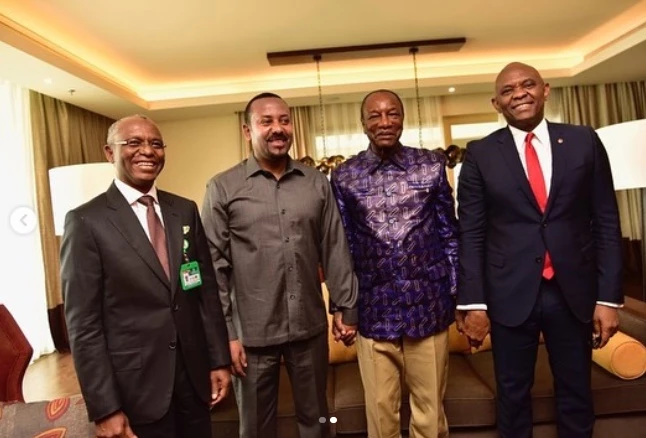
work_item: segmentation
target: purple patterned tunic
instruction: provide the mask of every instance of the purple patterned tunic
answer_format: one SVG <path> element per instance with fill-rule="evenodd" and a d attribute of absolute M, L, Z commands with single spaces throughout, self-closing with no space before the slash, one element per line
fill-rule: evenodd
<path fill-rule="evenodd" d="M 363 336 L 379 340 L 393 340 L 404 335 L 413 338 L 425 337 L 444 331 L 454 320 L 458 252 L 457 223 L 451 189 L 447 181 L 444 156 L 433 151 L 402 146 L 390 159 L 383 161 L 369 148 L 340 165 L 333 173 L 331 181 L 344 224 L 359 282 L 359 331 Z"/>

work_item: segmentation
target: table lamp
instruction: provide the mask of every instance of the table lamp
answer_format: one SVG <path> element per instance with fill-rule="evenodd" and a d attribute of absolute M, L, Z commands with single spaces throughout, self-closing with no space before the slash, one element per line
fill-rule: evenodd
<path fill-rule="evenodd" d="M 603 143 L 607 151 L 616 190 L 641 189 L 642 211 L 640 212 L 641 224 L 642 290 L 641 300 L 646 301 L 646 249 L 644 243 L 646 236 L 646 224 L 644 212 L 646 208 L 646 184 L 646 119 L 632 121 L 611 125 L 600 128 L 596 131 Z"/>
<path fill-rule="evenodd" d="M 90 200 L 96 196 L 106 191 L 115 177 L 114 165 L 105 161 L 100 163 L 89 163 L 51 168 L 49 171 L 50 189 L 55 230 L 55 234 L 59 236 L 63 235 L 65 218 L 67 212 Z"/>

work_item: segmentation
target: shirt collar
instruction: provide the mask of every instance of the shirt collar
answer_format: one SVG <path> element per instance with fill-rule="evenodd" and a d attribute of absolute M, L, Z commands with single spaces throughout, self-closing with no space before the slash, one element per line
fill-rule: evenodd
<path fill-rule="evenodd" d="M 368 149 L 366 153 L 366 158 L 368 162 L 370 174 L 378 169 L 377 168 L 390 162 L 401 169 L 406 171 L 405 158 L 405 154 L 403 146 L 399 143 L 395 152 L 388 158 L 384 160 L 376 154 L 373 150 L 372 145 L 369 145 Z"/>
<path fill-rule="evenodd" d="M 147 193 L 143 193 L 125 183 L 117 178 L 115 178 L 114 182 L 116 187 L 125 198 L 129 205 L 134 205 L 141 197 L 146 195 L 151 196 L 154 200 L 156 204 L 159 204 L 158 199 L 157 189 L 154 185 Z"/>
<path fill-rule="evenodd" d="M 255 156 L 251 155 L 246 161 L 245 168 L 246 166 L 246 180 L 261 173 L 264 174 L 268 172 L 261 168 Z M 299 162 L 294 160 L 290 157 L 288 157 L 286 168 L 284 175 L 294 172 L 304 174 L 302 169 L 305 165 Z"/>
<path fill-rule="evenodd" d="M 535 129 L 530 132 L 534 133 L 536 140 L 542 145 L 549 145 L 549 133 L 547 121 L 543 118 L 541 122 L 537 125 Z M 508 127 L 514 139 L 515 144 L 524 144 L 525 138 L 528 132 L 519 129 L 508 124 Z"/>

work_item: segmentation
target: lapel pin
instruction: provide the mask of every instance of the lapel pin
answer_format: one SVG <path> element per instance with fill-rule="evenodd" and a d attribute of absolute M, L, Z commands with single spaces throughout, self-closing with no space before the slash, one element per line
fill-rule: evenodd
<path fill-rule="evenodd" d="M 184 225 L 183 228 L 183 233 L 184 235 L 188 234 L 189 230 L 190 230 L 190 226 L 188 225 Z"/>
<path fill-rule="evenodd" d="M 560 144 L 564 143 L 563 142 L 563 139 L 562 138 L 558 138 L 557 142 Z"/>

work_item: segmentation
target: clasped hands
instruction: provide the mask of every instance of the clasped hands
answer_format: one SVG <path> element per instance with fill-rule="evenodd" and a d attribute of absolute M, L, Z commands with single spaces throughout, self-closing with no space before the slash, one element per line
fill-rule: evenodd
<path fill-rule="evenodd" d="M 458 332 L 467 336 L 471 347 L 479 348 L 490 331 L 490 322 L 486 310 L 456 310 L 455 314 L 456 318 L 456 324 Z"/>
<path fill-rule="evenodd" d="M 335 342 L 342 341 L 346 347 L 354 344 L 356 339 L 357 327 L 356 325 L 347 325 L 343 323 L 342 311 L 336 311 L 333 318 L 332 333 L 334 337 Z"/>

